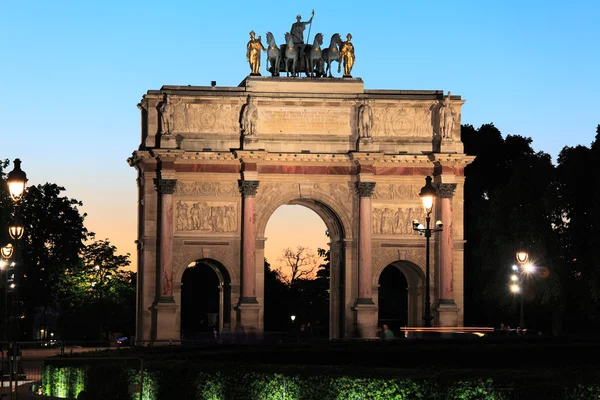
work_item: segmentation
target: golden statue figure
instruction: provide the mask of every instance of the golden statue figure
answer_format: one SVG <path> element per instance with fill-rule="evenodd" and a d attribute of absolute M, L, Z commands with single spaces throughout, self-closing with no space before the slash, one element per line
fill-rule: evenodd
<path fill-rule="evenodd" d="M 351 71 L 353 67 L 355 59 L 354 48 L 353 44 L 351 42 L 352 36 L 349 32 L 347 35 L 347 41 L 343 42 L 340 51 L 340 57 L 343 61 L 344 73 L 343 77 L 351 78 Z"/>
<path fill-rule="evenodd" d="M 247 51 L 246 58 L 250 65 L 251 71 L 251 75 L 256 76 L 260 76 L 260 65 L 261 51 L 267 51 L 264 47 L 261 42 L 261 35 L 255 40 L 255 32 L 251 30 L 250 35 L 250 39 L 247 44 Z"/>

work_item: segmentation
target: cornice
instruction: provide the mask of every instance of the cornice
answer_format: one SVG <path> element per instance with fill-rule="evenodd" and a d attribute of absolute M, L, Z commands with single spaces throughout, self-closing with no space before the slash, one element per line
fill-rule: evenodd
<path fill-rule="evenodd" d="M 165 161 L 176 161 L 181 158 L 185 151 L 176 149 L 151 149 L 150 152 L 151 155 L 158 160 Z"/>
<path fill-rule="evenodd" d="M 180 159 L 182 161 L 197 161 L 204 162 L 208 161 L 213 162 L 229 162 L 237 160 L 235 154 L 229 151 L 217 152 L 212 151 L 208 152 L 205 151 L 201 152 L 190 152 L 188 151 L 183 154 Z"/>
<path fill-rule="evenodd" d="M 437 153 L 432 155 L 432 161 L 442 166 L 466 166 L 473 162 L 476 156 L 471 156 L 463 154 L 441 154 Z"/>

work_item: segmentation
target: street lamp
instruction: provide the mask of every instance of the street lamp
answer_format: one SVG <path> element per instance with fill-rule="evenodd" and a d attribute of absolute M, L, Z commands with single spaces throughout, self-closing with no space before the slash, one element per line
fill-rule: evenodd
<path fill-rule="evenodd" d="M 525 326 L 524 319 L 524 293 L 525 291 L 523 287 L 525 283 L 524 280 L 524 274 L 533 272 L 534 268 L 532 264 L 528 263 L 529 257 L 528 253 L 525 250 L 521 249 L 516 252 L 516 258 L 519 266 L 513 265 L 512 270 L 518 272 L 518 275 L 515 274 L 511 275 L 511 281 L 510 290 L 515 294 L 519 293 L 520 297 L 520 303 L 519 326 L 523 330 Z"/>
<path fill-rule="evenodd" d="M 13 253 L 14 250 L 12 244 L 8 243 L 10 244 L 8 244 L 0 249 L 2 256 L 7 259 L 11 257 Z"/>
<path fill-rule="evenodd" d="M 17 158 L 13 163 L 13 170 L 7 174 L 7 182 L 8 190 L 15 206 L 15 224 L 9 228 L 9 235 L 15 240 L 22 238 L 24 229 L 20 222 L 20 205 L 25 191 L 25 187 L 28 180 L 26 174 L 21 168 L 21 160 Z M 18 353 L 19 323 L 20 316 L 19 309 L 19 301 L 17 292 L 18 288 L 18 279 L 19 273 L 14 270 L 14 279 L 11 288 L 13 289 L 12 302 L 12 325 L 13 334 L 12 343 L 12 356 L 15 360 Z M 17 253 L 14 258 L 19 258 Z M 18 259 L 16 260 L 18 264 Z"/>
<path fill-rule="evenodd" d="M 431 183 L 432 179 L 430 176 L 427 176 L 425 185 L 421 190 L 419 195 L 422 201 L 425 211 L 426 225 L 421 224 L 416 220 L 412 221 L 413 226 L 413 230 L 417 231 L 421 236 L 425 236 L 426 240 L 426 281 L 424 311 L 423 319 L 425 327 L 431 327 L 433 318 L 431 314 L 430 287 L 430 238 L 433 233 L 443 231 L 443 225 L 441 221 L 437 221 L 435 228 L 431 228 L 431 213 L 433 209 L 434 199 L 436 198 L 437 194 L 436 190 Z"/>
<path fill-rule="evenodd" d="M 7 178 L 7 182 L 10 195 L 14 202 L 18 203 L 22 198 L 27 180 L 26 173 L 20 169 L 21 162 L 18 158 L 14 160 L 14 166 L 13 170 L 8 173 Z"/>

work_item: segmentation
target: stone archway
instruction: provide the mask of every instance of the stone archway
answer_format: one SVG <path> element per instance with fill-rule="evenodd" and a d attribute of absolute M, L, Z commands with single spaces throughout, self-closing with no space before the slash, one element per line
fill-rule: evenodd
<path fill-rule="evenodd" d="M 219 332 L 229 331 L 232 321 L 232 311 L 231 277 L 226 268 L 218 261 L 208 258 L 203 258 L 192 262 L 178 274 L 181 284 L 174 292 L 175 301 L 179 305 L 178 318 L 181 338 L 190 340 L 212 338 L 212 326 L 216 327 Z"/>
<path fill-rule="evenodd" d="M 382 293 L 382 286 L 386 285 L 382 281 L 386 279 L 386 275 L 394 277 L 392 271 L 396 272 L 402 275 L 401 281 L 406 284 L 406 288 L 398 288 L 398 294 L 392 294 L 393 298 L 387 300 L 403 302 L 405 315 L 395 315 L 393 319 L 400 317 L 401 321 L 399 321 L 392 327 L 397 328 L 400 326 L 418 326 L 422 324 L 423 296 L 423 290 L 425 275 L 422 269 L 415 264 L 409 261 L 396 261 L 389 264 L 379 271 L 377 275 L 377 290 L 375 291 L 380 309 L 379 318 L 381 324 L 382 321 L 381 306 L 382 295 L 389 295 L 392 293 Z"/>
<path fill-rule="evenodd" d="M 345 266 L 344 247 L 345 230 L 343 222 L 338 213 L 334 209 L 336 205 L 335 201 L 322 193 L 312 193 L 313 198 L 305 197 L 298 197 L 298 190 L 290 186 L 287 191 L 284 184 L 284 191 L 278 191 L 278 196 L 272 196 L 267 202 L 266 198 L 257 211 L 257 232 L 259 236 L 257 250 L 257 259 L 263 260 L 265 241 L 264 234 L 268 222 L 276 209 L 283 205 L 298 205 L 306 207 L 316 213 L 323 221 L 329 234 L 330 260 L 329 317 L 329 338 L 343 338 L 345 323 L 345 302 L 344 285 L 346 270 Z M 257 287 L 257 294 L 259 301 L 264 303 L 264 288 L 259 285 Z M 277 185 L 280 190 L 283 185 Z M 265 281 L 259 279 L 258 283 Z M 268 196 L 270 191 L 265 191 Z"/>
<path fill-rule="evenodd" d="M 443 221 L 444 229 L 431 243 L 431 300 L 440 326 L 458 326 L 464 323 L 463 263 L 464 168 L 475 158 L 465 154 L 460 135 L 462 98 L 439 91 L 366 90 L 361 78 L 313 81 L 266 77 L 248 77 L 236 87 L 167 86 L 147 92 L 138 105 L 142 113 L 140 145 L 127 162 L 138 171 L 138 291 L 136 323 L 136 341 L 163 343 L 180 339 L 181 277 L 191 261 L 209 259 L 219 262 L 230 278 L 231 328 L 246 327 L 258 333 L 263 331 L 264 233 L 266 223 L 277 207 L 284 204 L 300 204 L 313 210 L 323 219 L 331 236 L 331 313 L 330 338 L 375 337 L 377 320 L 377 285 L 382 269 L 397 261 L 417 299 L 410 304 L 409 324 L 421 324 L 422 305 L 419 282 L 423 281 L 425 245 L 411 230 L 412 220 L 420 218 L 418 194 L 426 176 L 432 176 L 439 195 L 431 219 Z M 240 126 L 241 116 L 250 97 L 257 110 L 251 136 Z M 440 110 L 452 109 L 452 133 L 440 130 Z M 373 113 L 369 124 L 361 120 L 366 109 Z M 411 271 L 420 279 L 408 280 Z"/>

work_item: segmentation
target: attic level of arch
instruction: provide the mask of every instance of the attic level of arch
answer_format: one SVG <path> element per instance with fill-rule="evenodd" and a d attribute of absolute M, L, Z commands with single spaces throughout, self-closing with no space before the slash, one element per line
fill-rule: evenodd
<path fill-rule="evenodd" d="M 164 86 L 161 90 L 148 92 L 138 105 L 142 113 L 142 141 L 140 149 L 178 149 L 195 152 L 228 152 L 232 149 L 267 151 L 274 154 L 295 153 L 302 154 L 337 154 L 358 151 L 401 155 L 434 152 L 459 154 L 463 152 L 460 136 L 460 109 L 464 102 L 461 98 L 442 91 L 401 91 L 365 90 L 361 79 L 326 82 L 306 80 L 291 81 L 274 78 L 248 77 L 242 87 L 232 88 Z"/>

